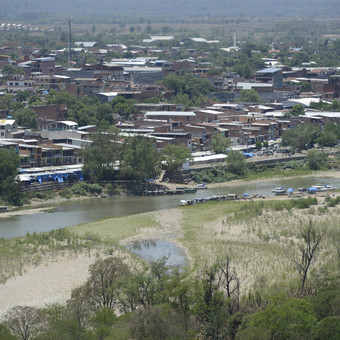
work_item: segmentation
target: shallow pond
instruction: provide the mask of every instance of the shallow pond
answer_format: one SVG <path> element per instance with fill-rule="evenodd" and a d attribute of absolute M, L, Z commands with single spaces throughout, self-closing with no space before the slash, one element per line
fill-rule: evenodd
<path fill-rule="evenodd" d="M 173 243 L 165 240 L 155 239 L 157 240 L 151 240 L 139 242 L 135 242 L 124 247 L 129 251 L 133 253 L 144 260 L 150 263 L 155 262 L 163 257 L 167 257 L 168 259 L 166 265 L 168 267 L 171 269 L 180 269 L 185 267 L 189 265 L 188 260 L 183 249 L 179 247 Z"/>

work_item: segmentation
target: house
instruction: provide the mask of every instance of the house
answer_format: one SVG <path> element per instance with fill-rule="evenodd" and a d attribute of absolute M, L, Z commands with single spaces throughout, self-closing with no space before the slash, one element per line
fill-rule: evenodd
<path fill-rule="evenodd" d="M 17 124 L 15 120 L 13 119 L 3 119 L 1 120 L 0 121 L 0 138 L 4 138 L 9 137 L 9 133 L 17 130 Z"/>
<path fill-rule="evenodd" d="M 273 84 L 273 88 L 277 89 L 281 89 L 283 86 L 283 76 L 282 69 L 280 68 L 266 68 L 255 72 L 255 81 L 258 82 L 265 83 L 269 83 Z"/>
<path fill-rule="evenodd" d="M 7 88 L 8 92 L 13 93 L 26 90 L 30 92 L 33 92 L 34 80 L 21 75 L 13 75 L 7 82 Z"/>
<path fill-rule="evenodd" d="M 145 118 L 148 119 L 154 119 L 165 120 L 169 122 L 172 121 L 191 122 L 195 122 L 196 120 L 196 115 L 194 112 L 180 111 L 150 111 L 145 114 Z"/>

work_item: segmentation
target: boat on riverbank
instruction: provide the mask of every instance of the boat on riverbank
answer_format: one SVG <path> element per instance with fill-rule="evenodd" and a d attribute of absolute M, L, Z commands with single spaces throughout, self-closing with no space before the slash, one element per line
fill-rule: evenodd
<path fill-rule="evenodd" d="M 196 189 L 200 190 L 201 189 L 207 189 L 207 185 L 204 183 L 200 183 L 202 184 L 197 184 Z"/>
<path fill-rule="evenodd" d="M 285 186 L 282 186 L 272 189 L 272 192 L 275 193 L 280 192 L 280 193 L 284 190 Z"/>
<path fill-rule="evenodd" d="M 287 194 L 287 190 L 283 189 L 279 190 L 276 190 L 275 192 L 275 196 L 279 196 L 286 195 Z"/>

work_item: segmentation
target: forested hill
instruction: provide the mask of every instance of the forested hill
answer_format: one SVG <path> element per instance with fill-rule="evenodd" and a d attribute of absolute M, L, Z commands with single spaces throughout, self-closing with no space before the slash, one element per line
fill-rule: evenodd
<path fill-rule="evenodd" d="M 252 17 L 263 17 L 274 16 L 291 17 L 330 16 L 332 17 L 340 15 L 340 11 L 339 0 L 248 0 L 143 0 L 139 1 L 135 0 L 102 0 L 98 1 L 88 0 L 47 0 L 43 1 L 37 0 L 2 0 L 1 3 L 0 19 L 4 20 L 8 19 L 34 20 L 65 17 L 82 18 L 101 17 L 106 19 L 110 18 L 125 17 L 170 17 L 175 18 L 230 17 L 239 17 L 243 16 Z"/>

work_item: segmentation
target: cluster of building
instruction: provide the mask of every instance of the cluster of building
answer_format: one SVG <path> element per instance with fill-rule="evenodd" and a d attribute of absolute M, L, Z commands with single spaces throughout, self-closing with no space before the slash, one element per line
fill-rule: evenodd
<path fill-rule="evenodd" d="M 162 60 L 156 55 L 168 53 L 171 58 L 183 47 L 173 47 L 159 50 L 154 48 L 137 47 L 128 49 L 136 57 L 128 59 L 112 59 L 110 63 L 102 62 L 94 64 L 70 63 L 71 67 L 58 66 L 58 57 L 67 53 L 67 49 L 55 51 L 47 56 L 39 56 L 39 50 L 35 50 L 29 55 L 17 47 L 0 46 L 0 69 L 7 65 L 12 65 L 22 70 L 17 74 L 13 74 L 0 89 L 0 95 L 13 94 L 26 90 L 43 96 L 51 90 L 66 91 L 78 97 L 96 95 L 102 103 L 109 102 L 118 96 L 136 99 L 139 103 L 131 121 L 125 121 L 119 117 L 115 124 L 120 128 L 122 137 L 139 134 L 155 139 L 155 147 L 160 150 L 168 144 L 180 145 L 184 144 L 194 151 L 205 151 L 210 149 L 211 140 L 215 134 L 221 134 L 231 140 L 233 148 L 242 146 L 246 149 L 255 143 L 279 139 L 285 130 L 303 123 L 309 123 L 321 126 L 327 122 L 340 120 L 340 112 L 320 112 L 308 109 L 311 102 L 339 98 L 340 77 L 336 68 L 313 68 L 311 64 L 301 68 L 289 68 L 282 65 L 274 58 L 263 58 L 267 67 L 256 72 L 252 79 L 245 79 L 233 72 L 211 72 L 211 65 L 199 63 L 200 57 L 206 53 L 193 49 L 184 49 L 189 57 L 174 61 Z M 22 168 L 71 165 L 82 164 L 81 149 L 91 142 L 91 134 L 96 133 L 96 126 L 80 126 L 75 122 L 67 120 L 68 109 L 66 104 L 32 106 L 38 117 L 39 128 L 33 131 L 19 126 L 7 110 L 0 110 L 0 148 L 15 148 L 20 156 Z M 187 70 L 195 76 L 210 80 L 214 87 L 208 106 L 185 110 L 184 105 L 167 103 L 149 104 L 144 101 L 155 96 L 170 99 L 174 95 L 174 91 L 157 82 L 170 73 L 179 73 L 183 70 Z M 110 52 L 123 53 L 127 52 L 127 46 L 120 44 L 100 44 L 96 42 L 76 42 L 71 54 L 90 54 L 100 60 Z M 254 89 L 266 104 L 246 103 L 235 103 L 241 91 Z M 306 111 L 305 115 L 286 119 L 285 112 L 298 104 L 302 105 Z M 301 93 L 299 86 L 303 82 L 310 83 L 313 93 Z M 152 37 L 143 43 L 148 44 L 158 40 L 171 41 L 173 37 Z M 212 45 L 217 42 L 193 38 L 194 43 L 208 43 Z M 233 47 L 223 50 L 227 53 L 235 53 L 238 48 L 235 42 Z M 19 58 L 13 61 L 9 56 L 14 49 Z"/>

